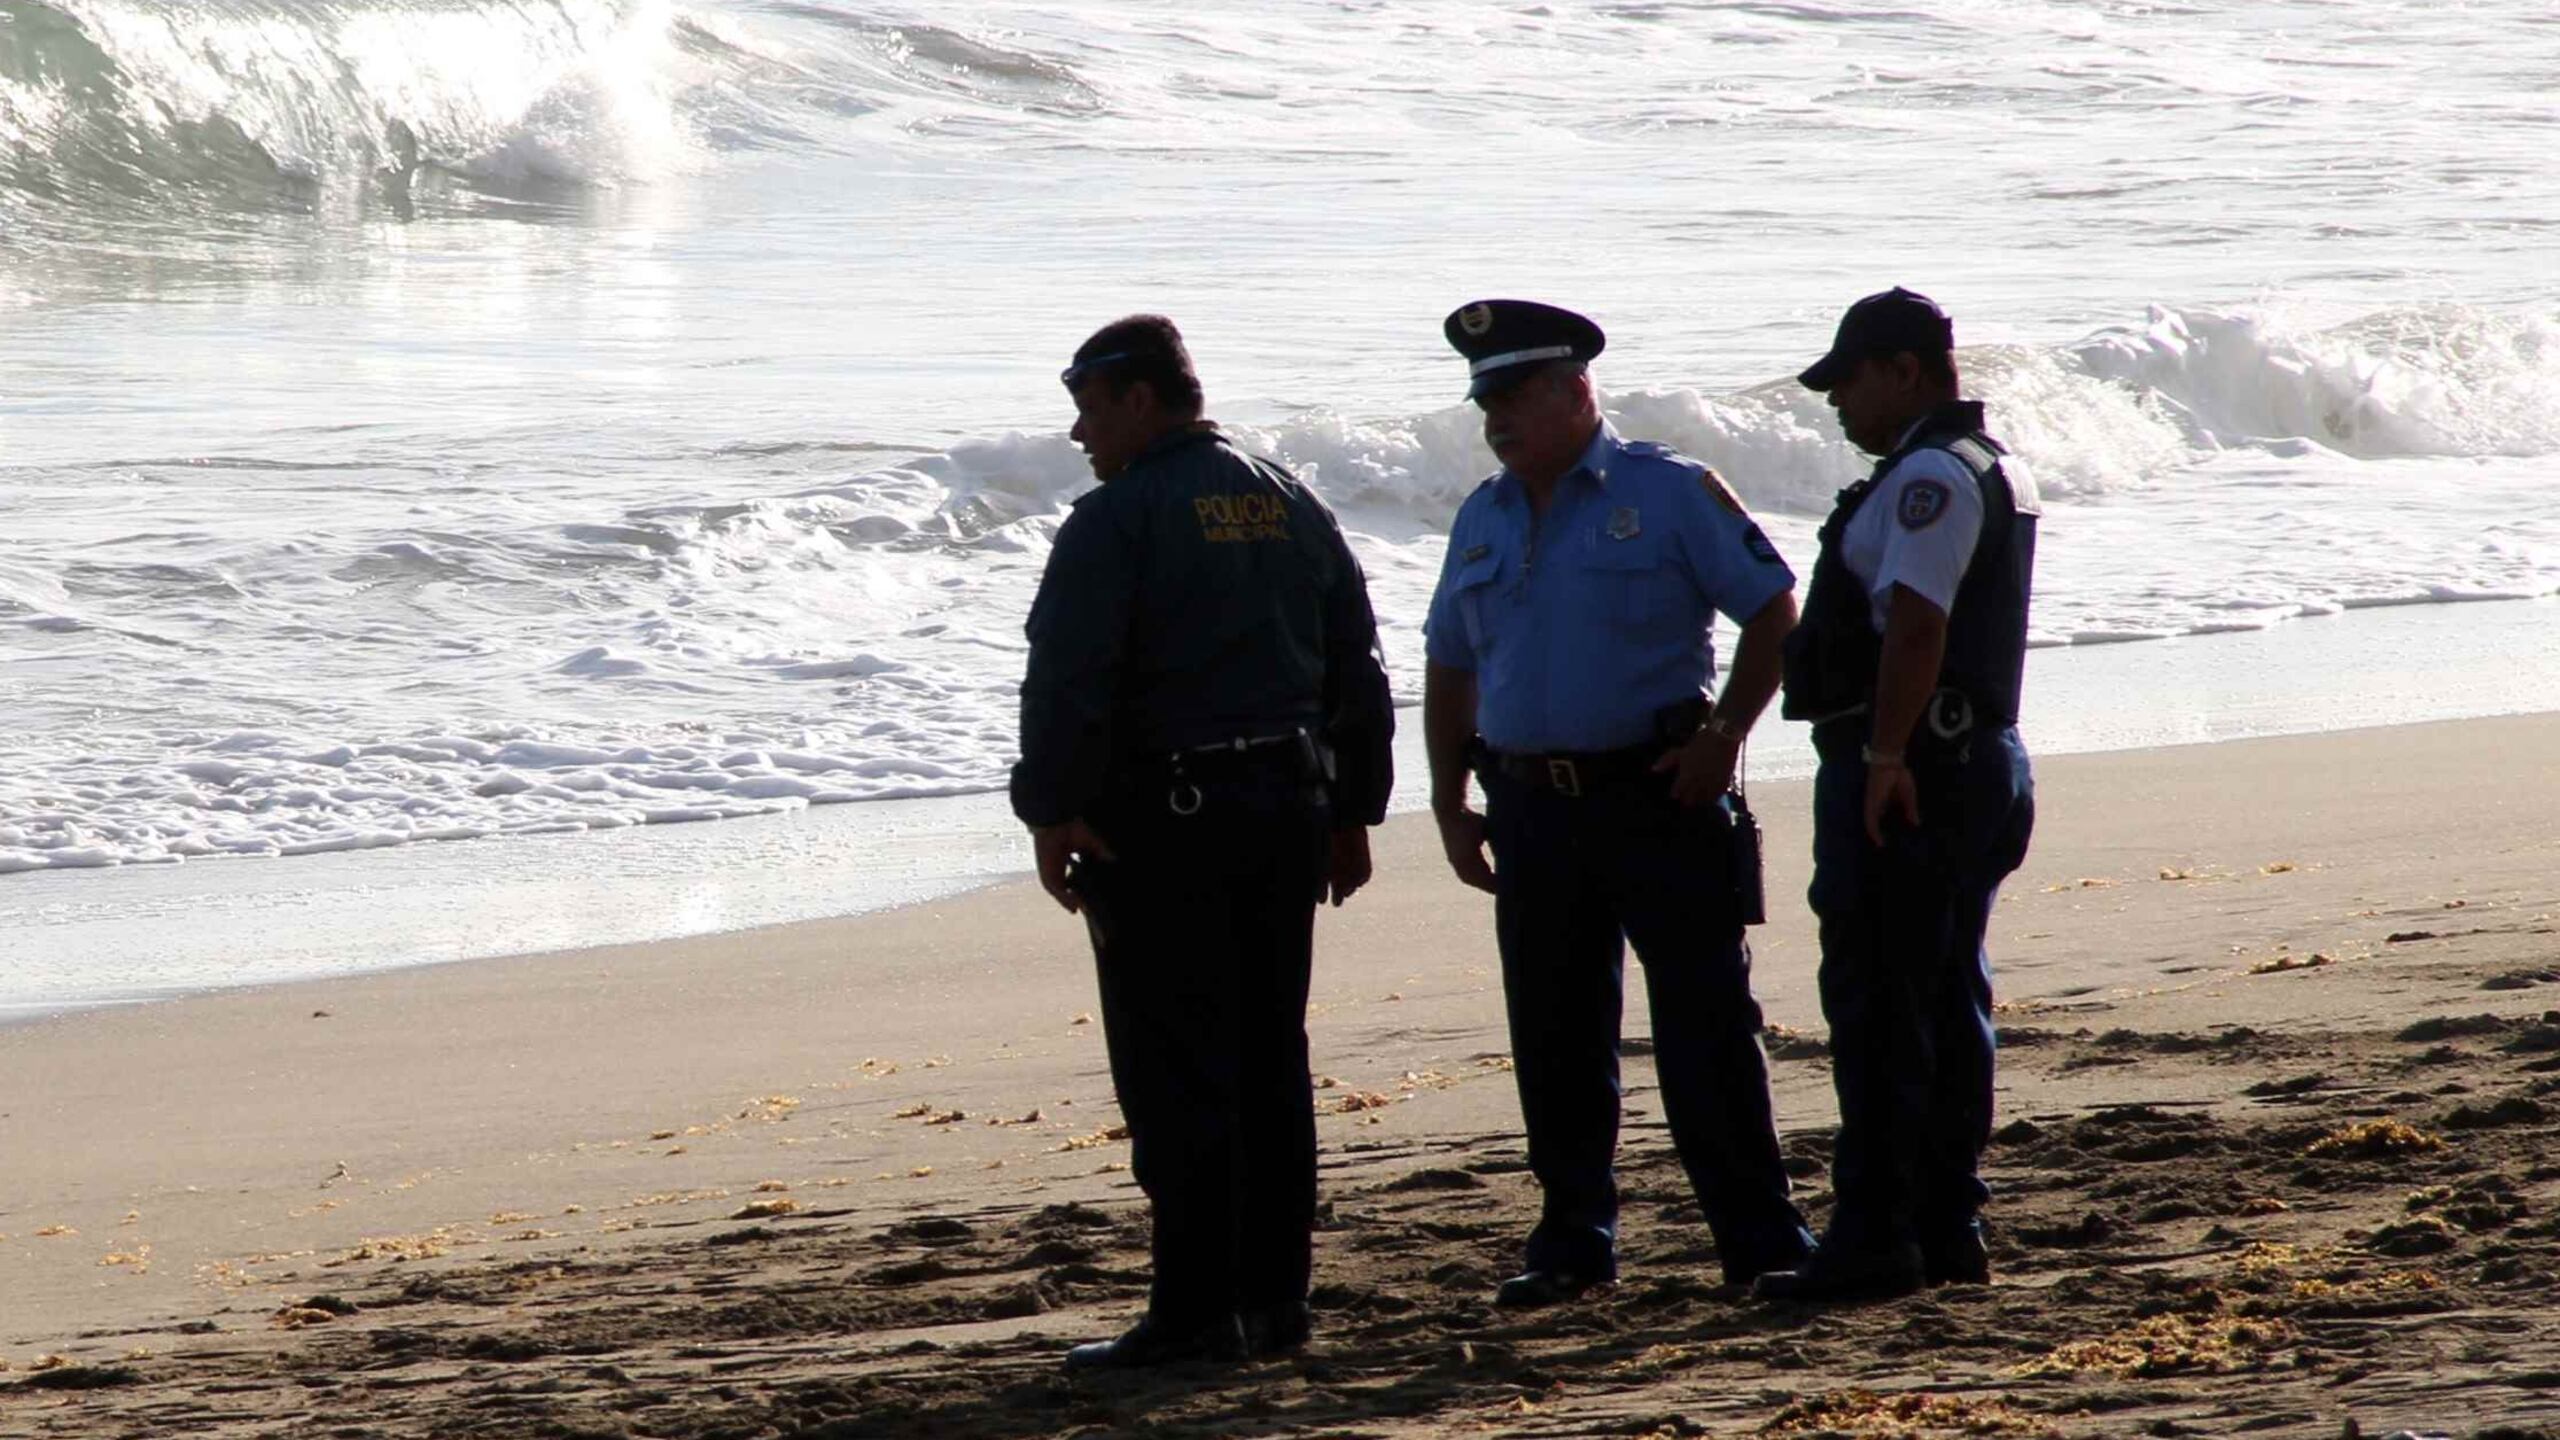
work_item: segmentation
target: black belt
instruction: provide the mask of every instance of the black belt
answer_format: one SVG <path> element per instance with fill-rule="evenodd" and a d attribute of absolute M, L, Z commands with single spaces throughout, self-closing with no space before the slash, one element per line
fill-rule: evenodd
<path fill-rule="evenodd" d="M 1261 779 L 1276 774 L 1313 783 L 1327 778 L 1327 750 L 1303 727 L 1275 734 L 1247 736 L 1156 754 L 1125 771 L 1123 784 L 1140 789 L 1166 788 L 1169 807 L 1178 815 L 1196 814 L 1204 799 L 1199 786 L 1233 780 Z"/>
<path fill-rule="evenodd" d="M 1651 776 L 1666 747 L 1658 745 L 1640 745 L 1611 751 L 1538 753 L 1497 751 L 1487 748 L 1482 753 L 1483 764 L 1508 778 L 1576 799 L 1604 787 Z"/>
<path fill-rule="evenodd" d="M 1269 769 L 1300 767 L 1312 771 L 1320 767 L 1321 748 L 1305 728 L 1298 728 L 1262 736 L 1240 737 L 1171 751 L 1152 760 L 1147 768 L 1171 775 L 1205 778 L 1236 774 L 1256 773 Z"/>
<path fill-rule="evenodd" d="M 1906 741 L 1908 755 L 1931 758 L 1969 755 L 1972 735 L 1981 729 L 1998 730 L 2013 722 L 1983 718 L 1966 694 L 1950 687 L 1935 691 Z M 1818 756 L 1829 761 L 1860 757 L 1868 738 L 1871 706 L 1862 704 L 1853 710 L 1823 717 L 1812 722 L 1812 736 Z"/>

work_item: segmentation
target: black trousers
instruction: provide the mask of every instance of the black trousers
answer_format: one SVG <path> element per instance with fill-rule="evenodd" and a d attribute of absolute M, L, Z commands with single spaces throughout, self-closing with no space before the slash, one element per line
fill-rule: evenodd
<path fill-rule="evenodd" d="M 1728 879 L 1729 823 L 1718 810 L 1683 810 L 1658 777 L 1624 781 L 1572 797 L 1488 770 L 1482 776 L 1497 879 L 1497 928 L 1518 1085 L 1533 1172 L 1543 1188 L 1543 1214 L 1527 1245 L 1528 1266 L 1614 1276 L 1618 1201 L 1613 1169 L 1622 1095 L 1619 1067 L 1624 948 L 1631 942 L 1646 972 L 1661 1093 L 1674 1144 L 1711 1227 L 1727 1275 L 1745 1276 L 1801 1257 L 1810 1241 L 1791 1199 L 1773 1124 L 1759 1009 L 1749 988 L 1749 955 Z"/>
<path fill-rule="evenodd" d="M 1197 813 L 1175 814 L 1165 788 L 1130 790 L 1089 818 L 1118 858 L 1077 873 L 1094 948 L 1112 1076 L 1133 1146 L 1132 1173 L 1154 1207 L 1152 1314 L 1183 1324 L 1243 1308 L 1303 1300 L 1308 1291 L 1315 1196 L 1315 1132 L 1305 1027 L 1314 915 L 1331 826 L 1323 792 L 1288 767 L 1200 785 Z"/>
<path fill-rule="evenodd" d="M 2030 762 L 2015 727 L 1973 734 L 1959 745 L 1916 739 L 1910 754 L 1922 824 L 1915 829 L 1888 818 L 1885 847 L 1873 845 L 1864 831 L 1863 721 L 1816 728 L 1814 873 L 1809 898 L 1819 921 L 1821 998 L 1828 1023 L 1841 1124 L 1833 1162 L 1837 1207 L 1826 1242 L 1857 1249 L 1932 1242 L 1970 1227 L 1988 1194 L 1976 1171 L 1991 1128 L 1995 1045 L 1992 977 L 1984 938 L 1998 886 L 2025 858 L 2035 816 Z"/>

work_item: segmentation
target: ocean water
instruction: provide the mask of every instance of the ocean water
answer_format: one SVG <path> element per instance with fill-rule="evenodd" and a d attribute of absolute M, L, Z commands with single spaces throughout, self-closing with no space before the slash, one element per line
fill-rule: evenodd
<path fill-rule="evenodd" d="M 2538 0 L 2216 3 L 1275 0 L 1256 6 L 798 0 L 0 0 L 0 911 L 96 905 L 31 873 L 254 857 L 285 891 L 310 853 L 616 829 L 991 790 L 1011 759 L 1021 620 L 1064 503 L 1088 483 L 1054 374 L 1093 325 L 1143 307 L 1185 325 L 1219 418 L 1317 484 L 1358 536 L 1402 695 L 1419 691 L 1420 622 L 1454 505 L 1489 468 L 1439 317 L 1480 294 L 1527 294 L 1588 310 L 1612 335 L 1597 370 L 1621 427 L 1716 463 L 1800 566 L 1829 495 L 1863 468 L 1794 374 L 1858 293 L 1910 283 L 1956 313 L 1963 370 L 2047 489 L 2038 674 L 2105 643 L 2261 631 L 2250 666 L 2362 608 L 2545 598 L 2560 592 L 2559 20 Z M 2560 703 L 2560 643 L 2547 623 L 2506 624 L 2495 685 L 2429 678 L 2428 715 Z M 2362 724 L 2403 677 L 2381 667 L 2256 723 L 2261 730 Z M 2083 683 L 2057 730 L 2109 736 L 2110 693 Z M 784 910 L 665 919 L 702 929 Z"/>

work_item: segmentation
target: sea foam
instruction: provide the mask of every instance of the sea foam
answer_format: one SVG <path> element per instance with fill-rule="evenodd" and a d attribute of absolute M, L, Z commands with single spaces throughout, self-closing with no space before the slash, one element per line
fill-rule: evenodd
<path fill-rule="evenodd" d="M 125 647 L 141 675 L 172 649 L 242 692 L 302 695 L 283 721 L 207 730 L 90 719 L 0 740 L 0 868 L 18 870 L 231 855 L 290 855 L 427 840 L 659 824 L 997 787 L 1009 762 L 1023 618 L 1064 506 L 1093 482 L 1079 450 L 1058 433 L 1011 433 L 741 498 L 656 500 L 616 512 L 459 499 L 396 530 L 322 525 L 244 545 L 173 538 L 55 576 L 17 561 L 0 571 L 0 621 L 32 643 Z M 2560 587 L 2560 525 L 2538 469 L 2478 465 L 2552 439 L 2530 407 L 2553 379 L 2541 326 L 2492 314 L 2412 312 L 2306 332 L 2245 312 L 2156 309 L 2141 323 L 2054 347 L 1972 346 L 1958 360 L 2052 503 L 2036 617 L 2037 644 L 2094 644 L 2254 629 L 2351 608 L 2546 595 Z M 1369 575 L 1400 696 L 1419 692 L 1420 620 L 1438 573 L 1447 518 L 1491 467 L 1472 408 L 1373 418 L 1320 409 L 1234 431 L 1240 444 L 1288 463 L 1340 511 Z M 1731 477 L 1802 572 L 1832 493 L 1864 469 L 1816 397 L 1779 379 L 1733 391 L 1626 391 L 1606 401 L 1621 430 L 1696 454 Z M 310 648 L 319 614 L 364 642 Z M 171 712 L 207 702 L 195 683 L 169 692 Z M 2509 523 L 2481 534 L 2483 507 Z"/>

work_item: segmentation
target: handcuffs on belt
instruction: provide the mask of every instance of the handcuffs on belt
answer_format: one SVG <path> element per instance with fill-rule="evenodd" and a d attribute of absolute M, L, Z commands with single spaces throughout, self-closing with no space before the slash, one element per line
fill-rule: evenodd
<path fill-rule="evenodd" d="M 1959 765 L 1971 759 L 1969 735 L 1976 723 L 1972 702 L 1964 692 L 1944 687 L 1934 693 L 1924 712 L 1924 719 L 1931 734 L 1941 741 L 1951 743 L 1963 741 L 1954 751 Z"/>
<path fill-rule="evenodd" d="M 1240 756 L 1250 751 L 1278 744 L 1309 744 L 1311 737 L 1303 726 L 1282 733 L 1252 738 L 1241 737 L 1173 752 L 1167 759 L 1173 782 L 1167 794 L 1168 808 L 1173 815 L 1186 818 L 1198 814 L 1205 804 L 1205 797 L 1198 783 L 1185 774 L 1185 759 L 1194 756 L 1232 755 Z"/>

